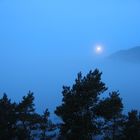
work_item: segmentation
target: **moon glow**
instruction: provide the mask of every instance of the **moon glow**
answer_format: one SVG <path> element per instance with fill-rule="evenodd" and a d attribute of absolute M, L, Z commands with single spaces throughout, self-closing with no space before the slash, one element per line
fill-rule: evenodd
<path fill-rule="evenodd" d="M 96 47 L 95 45 L 95 52 L 96 54 L 100 54 L 103 53 L 103 47 L 101 45 L 97 45 Z"/>

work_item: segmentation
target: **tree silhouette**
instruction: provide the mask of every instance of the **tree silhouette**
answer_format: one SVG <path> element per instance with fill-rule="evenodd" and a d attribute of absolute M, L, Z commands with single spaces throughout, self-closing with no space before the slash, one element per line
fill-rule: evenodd
<path fill-rule="evenodd" d="M 49 127 L 49 125 L 48 120 L 50 119 L 48 119 L 50 114 L 47 108 L 42 116 L 40 123 L 40 128 L 42 132 L 41 133 L 40 139 L 43 140 L 48 140 L 49 139 L 47 135 L 46 134 L 47 131 Z"/>
<path fill-rule="evenodd" d="M 25 95 L 20 103 L 11 103 L 11 102 L 10 98 L 9 100 L 6 94 L 4 94 L 2 98 L 0 100 L 0 140 L 33 140 L 36 138 L 42 139 L 42 130 L 44 135 L 43 140 L 46 140 L 46 138 L 49 138 L 45 132 L 47 129 L 49 121 L 48 119 L 49 115 L 47 108 L 43 116 L 35 112 L 34 99 L 33 93 L 31 92 L 29 92 L 26 97 Z"/>
<path fill-rule="evenodd" d="M 138 115 L 138 111 L 136 110 L 132 110 L 132 111 L 128 113 L 128 118 L 125 125 L 124 134 L 124 140 L 140 140 L 140 116 Z"/>
<path fill-rule="evenodd" d="M 35 110 L 34 105 L 33 101 L 34 103 L 34 99 L 33 92 L 32 94 L 29 90 L 29 92 L 26 97 L 25 95 L 22 100 L 19 104 L 17 108 L 19 123 L 19 124 L 21 131 L 20 135 L 19 135 L 21 138 L 28 139 L 31 137 L 31 133 L 33 128 L 33 124 L 35 115 Z"/>
<path fill-rule="evenodd" d="M 79 73 L 75 82 L 72 87 L 64 86 L 62 91 L 63 97 L 61 105 L 57 107 L 55 111 L 56 115 L 60 117 L 62 121 L 62 123 L 55 125 L 49 119 L 50 114 L 47 108 L 43 114 L 38 114 L 35 109 L 34 100 L 34 95 L 31 91 L 25 96 L 23 96 L 22 100 L 18 103 L 12 102 L 5 93 L 1 99 L 0 97 L 0 140 L 33 140 L 37 139 L 42 140 L 51 140 L 55 135 L 54 130 L 60 129 L 60 136 L 55 139 L 66 140 L 91 140 L 96 139 L 96 136 L 100 136 L 104 140 L 140 140 L 140 115 L 137 110 L 133 110 L 126 115 L 123 114 L 123 104 L 118 92 L 114 91 L 108 94 L 110 96 L 101 96 L 107 89 L 105 85 L 101 80 L 102 73 L 97 69 L 93 70 L 95 71 L 90 71 L 87 75 L 83 77 L 81 72 Z"/>
<path fill-rule="evenodd" d="M 118 92 L 113 92 L 108 95 L 110 96 L 106 98 L 102 100 L 101 100 L 97 107 L 97 115 L 98 113 L 99 117 L 102 117 L 103 118 L 103 122 L 102 127 L 104 138 L 110 140 L 118 140 L 122 138 L 123 123 L 124 123 L 125 117 L 122 113 L 123 109 L 122 99 L 119 96 Z"/>
<path fill-rule="evenodd" d="M 16 114 L 15 112 L 16 108 L 16 104 L 15 103 L 11 103 L 11 102 L 10 98 L 9 100 L 6 94 L 4 94 L 2 98 L 0 100 L 0 139 L 3 140 L 9 140 L 15 137 L 16 131 L 16 124 L 17 120 L 16 119 Z"/>
<path fill-rule="evenodd" d="M 94 135 L 98 133 L 98 127 L 96 119 L 95 109 L 97 104 L 99 100 L 99 95 L 105 91 L 107 90 L 104 83 L 101 80 L 101 73 L 97 69 L 93 71 L 91 71 L 84 77 L 83 78 L 81 73 L 79 73 L 74 85 L 73 84 L 72 88 L 68 87 L 63 87 L 63 102 L 61 106 L 57 107 L 55 113 L 62 119 L 63 123 L 61 126 L 61 137 L 63 137 L 63 139 L 70 140 L 88 140 L 92 139 L 92 135 Z"/>

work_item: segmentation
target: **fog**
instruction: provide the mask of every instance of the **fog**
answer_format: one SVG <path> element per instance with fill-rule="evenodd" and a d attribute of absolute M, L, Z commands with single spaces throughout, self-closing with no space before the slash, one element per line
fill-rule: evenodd
<path fill-rule="evenodd" d="M 30 54 L 26 49 L 26 57 L 21 56 L 21 54 L 24 54 L 17 51 L 18 53 L 17 55 L 14 51 L 13 55 L 9 53 L 10 56 L 8 60 L 5 56 L 1 57 L 1 64 L 3 60 L 5 62 L 0 70 L 0 95 L 2 96 L 5 91 L 9 97 L 14 101 L 20 101 L 23 95 L 26 95 L 30 89 L 34 93 L 35 97 L 35 103 L 37 111 L 41 113 L 46 109 L 44 108 L 49 108 L 54 119 L 56 119 L 53 113 L 57 105 L 61 104 L 62 95 L 61 93 L 63 85 L 72 86 L 77 75 L 77 73 L 81 71 L 84 75 L 90 71 L 88 70 L 93 70 L 97 67 L 102 73 L 103 71 L 102 77 L 102 81 L 106 83 L 108 90 L 104 95 L 105 96 L 110 92 L 115 90 L 119 90 L 119 91 L 124 103 L 124 111 L 126 112 L 132 109 L 139 109 L 140 107 L 139 101 L 140 95 L 139 96 L 140 90 L 139 86 L 140 80 L 140 73 L 139 75 L 140 68 L 140 64 L 138 63 L 127 62 L 119 60 L 117 61 L 113 59 L 108 59 L 107 57 L 97 58 L 97 57 L 85 59 L 82 60 L 77 58 L 76 60 L 70 59 L 60 60 L 56 62 L 51 61 L 50 63 L 47 63 L 45 56 L 43 53 L 35 56 L 34 55 L 30 56 Z"/>
<path fill-rule="evenodd" d="M 134 46 L 139 45 L 140 27 L 139 29 L 140 21 L 140 7 L 139 9 L 140 1 L 136 0 L 130 1 L 113 1 L 109 0 L 105 1 L 95 1 L 91 0 L 87 1 L 81 0 L 76 1 L 74 0 L 69 1 L 59 0 L 60 1 L 52 0 L 44 0 L 40 1 L 36 0 L 17 0 L 9 1 L 1 0 L 0 3 L 0 60 L 0 98 L 5 91 L 9 97 L 14 101 L 20 101 L 23 95 L 27 94 L 30 89 L 33 93 L 34 91 L 36 108 L 38 112 L 42 112 L 47 107 L 52 113 L 57 105 L 61 104 L 62 95 L 61 93 L 63 84 L 64 85 L 72 86 L 78 72 L 81 71 L 83 75 L 96 68 L 103 72 L 102 79 L 106 84 L 109 89 L 107 91 L 119 90 L 124 102 L 126 111 L 132 108 L 139 108 L 139 81 L 140 73 L 139 75 L 140 64 L 131 62 L 131 63 L 121 60 L 117 61 L 113 59 L 109 60 L 106 56 L 110 55 L 114 52 Z M 95 57 L 93 53 L 93 46 L 98 43 L 104 46 L 105 56 L 99 57 Z"/>
<path fill-rule="evenodd" d="M 139 74 L 140 68 L 140 64 L 136 63 L 135 64 L 127 62 L 112 61 L 108 60 L 110 61 L 107 61 L 103 64 L 98 67 L 103 73 L 102 78 L 103 76 L 103 81 L 105 82 L 109 89 L 108 89 L 110 92 L 114 90 L 118 90 L 123 100 L 124 106 L 124 111 L 126 112 L 132 109 L 138 109 L 139 111 L 140 106 L 139 102 L 140 94 L 139 96 L 140 90 L 139 86 L 140 80 L 140 72 Z"/>

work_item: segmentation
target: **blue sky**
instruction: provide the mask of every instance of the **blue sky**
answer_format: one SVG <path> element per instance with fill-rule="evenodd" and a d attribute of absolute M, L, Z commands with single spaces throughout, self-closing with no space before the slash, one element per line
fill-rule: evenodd
<path fill-rule="evenodd" d="M 140 2 L 137 0 L 120 0 L 116 1 L 108 0 L 105 1 L 101 0 L 87 0 L 89 1 L 81 0 L 69 0 L 71 1 L 59 0 L 20 0 L 21 1 L 15 0 L 12 1 L 8 0 L 1 0 L 0 3 L 0 39 L 0 47 L 8 49 L 6 48 L 12 47 L 13 49 L 17 47 L 23 49 L 23 51 L 26 47 L 28 51 L 38 50 L 43 52 L 46 51 L 47 56 L 49 54 L 58 55 L 62 53 L 67 52 L 71 53 L 81 51 L 85 52 L 85 50 L 89 51 L 90 47 L 96 43 L 100 43 L 104 45 L 108 53 L 123 48 L 132 47 L 139 44 L 140 40 L 139 39 L 140 31 L 139 27 L 140 21 L 140 8 L 139 10 Z"/>
<path fill-rule="evenodd" d="M 1 80 L 0 81 L 0 93 L 7 92 L 11 98 L 20 97 L 23 95 L 30 89 L 34 91 L 40 100 L 45 102 L 45 98 L 48 98 L 46 102 L 50 102 L 46 105 L 51 106 L 52 101 L 60 97 L 55 93 L 61 90 L 62 84 L 67 84 L 69 80 L 68 79 L 72 80 L 78 71 L 86 71 L 92 68 L 95 59 L 93 51 L 94 44 L 100 44 L 104 46 L 105 51 L 105 55 L 111 54 L 111 53 L 121 49 L 125 49 L 140 45 L 140 6 L 140 1 L 138 0 L 97 0 L 0 0 L 0 62 L 1 66 L 0 73 Z"/>

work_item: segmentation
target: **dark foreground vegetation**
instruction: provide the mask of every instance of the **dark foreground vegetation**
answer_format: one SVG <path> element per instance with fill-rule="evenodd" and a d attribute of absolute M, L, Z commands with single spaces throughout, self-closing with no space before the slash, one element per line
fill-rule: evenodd
<path fill-rule="evenodd" d="M 18 103 L 12 103 L 5 93 L 0 100 L 0 140 L 37 140 L 35 139 L 44 140 L 56 139 L 61 140 L 92 140 L 96 139 L 109 140 L 140 140 L 140 116 L 138 110 L 132 110 L 127 114 L 123 114 L 123 104 L 118 92 L 114 91 L 107 95 L 107 88 L 105 84 L 101 80 L 101 74 L 97 69 L 89 72 L 84 78 L 80 72 L 72 87 L 63 86 L 63 95 L 62 104 L 56 108 L 55 113 L 62 121 L 62 123 L 58 125 L 54 125 L 49 119 L 49 112 L 47 108 L 43 114 L 38 114 L 35 110 L 33 93 L 29 92 L 26 96 L 23 97 L 22 101 Z M 54 129 L 60 130 L 59 135 L 55 136 Z M 52 131 L 52 133 L 49 132 Z"/>

